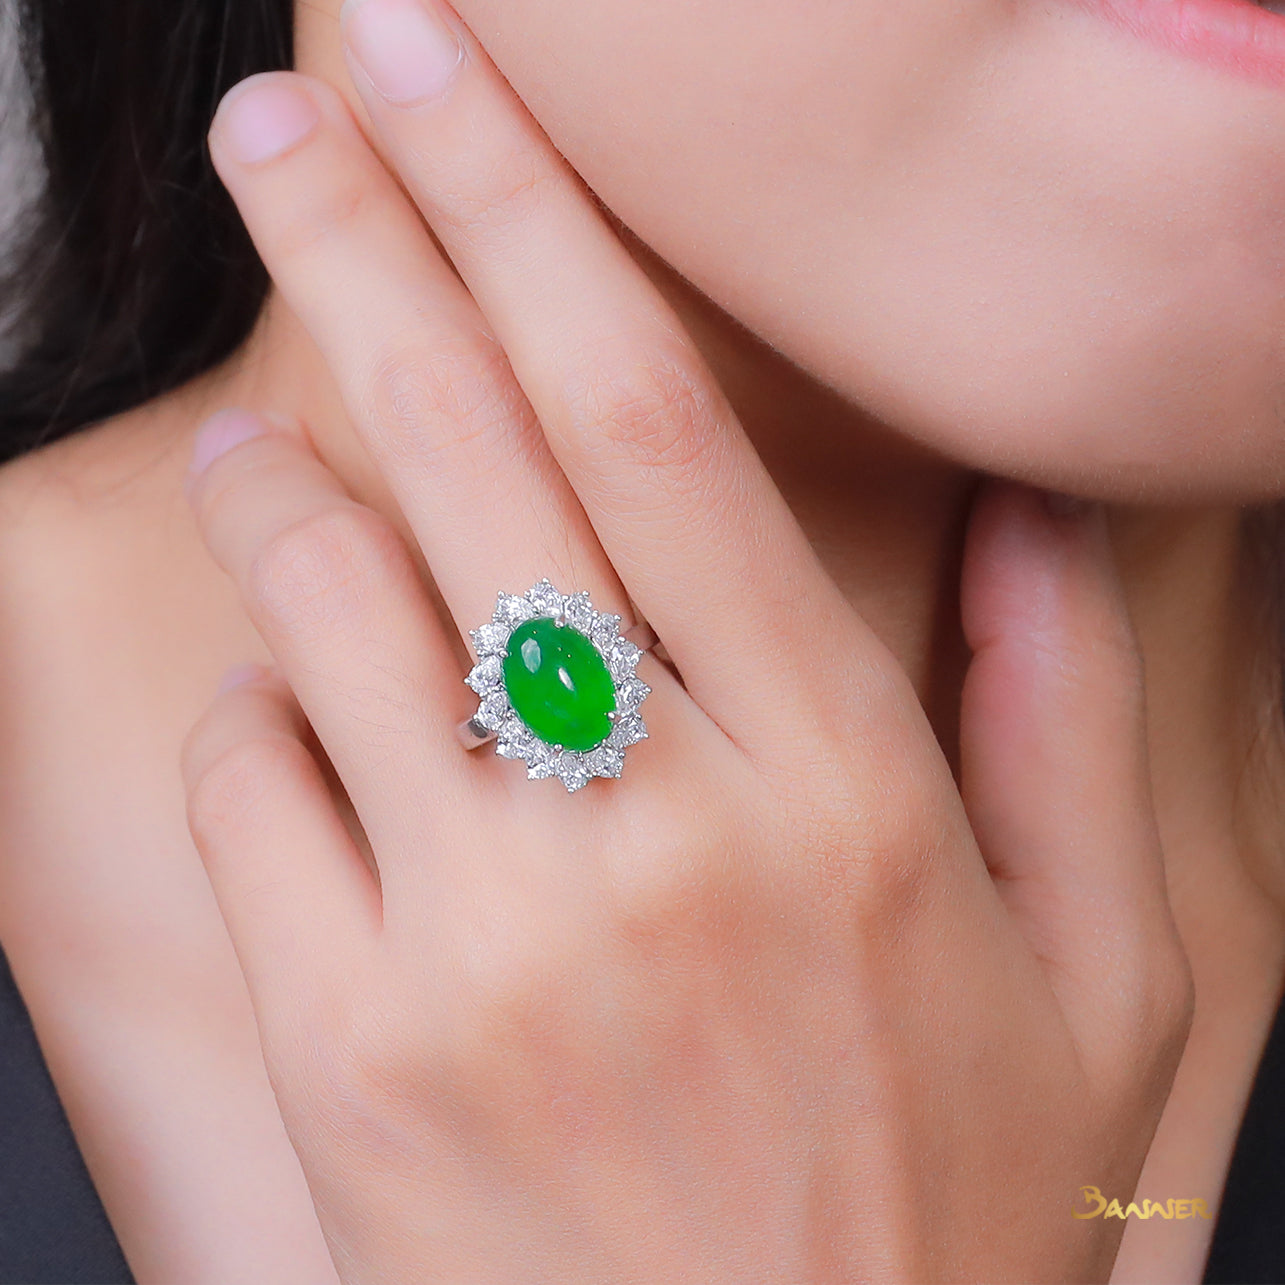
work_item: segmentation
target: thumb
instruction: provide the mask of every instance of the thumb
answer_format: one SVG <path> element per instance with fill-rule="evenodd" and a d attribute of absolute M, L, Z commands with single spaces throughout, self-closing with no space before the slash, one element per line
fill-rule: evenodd
<path fill-rule="evenodd" d="M 1148 765 L 1142 661 L 1123 600 L 1103 508 L 996 481 L 982 487 L 970 521 L 960 594 L 964 631 L 974 655 L 965 681 L 961 714 L 961 795 L 999 894 L 1045 969 L 1081 1048 L 1115 1059 L 1121 1050 L 1112 1033 L 1131 1043 L 1148 1027 L 1158 1034 L 1184 1025 L 1174 1015 L 1190 1003 L 1190 976 L 1169 906 Z"/>

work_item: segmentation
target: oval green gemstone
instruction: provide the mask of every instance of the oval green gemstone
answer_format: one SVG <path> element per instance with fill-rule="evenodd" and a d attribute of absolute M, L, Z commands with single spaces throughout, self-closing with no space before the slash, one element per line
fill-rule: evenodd
<path fill-rule="evenodd" d="M 503 679 L 512 708 L 536 736 L 547 743 L 578 751 L 590 750 L 607 739 L 614 727 L 608 716 L 616 708 L 613 678 L 592 640 L 573 628 L 558 625 L 551 617 L 525 621 L 512 632 L 502 664 Z"/>

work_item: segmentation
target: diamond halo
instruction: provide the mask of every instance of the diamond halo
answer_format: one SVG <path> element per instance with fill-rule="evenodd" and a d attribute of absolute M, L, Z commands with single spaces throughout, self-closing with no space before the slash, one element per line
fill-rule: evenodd
<path fill-rule="evenodd" d="M 500 592 L 491 621 L 469 632 L 479 661 L 464 680 L 480 698 L 474 722 L 497 735 L 496 755 L 525 761 L 529 780 L 559 777 L 569 793 L 575 793 L 596 776 L 620 778 L 626 749 L 649 735 L 638 709 L 652 689 L 636 675 L 636 666 L 645 653 L 621 634 L 619 615 L 597 612 L 585 592 L 563 595 L 545 577 L 520 596 Z M 613 679 L 616 709 L 608 715 L 614 728 L 605 741 L 586 751 L 570 750 L 541 741 L 512 708 L 503 679 L 502 663 L 511 633 L 526 621 L 545 616 L 584 635 L 597 650 Z"/>

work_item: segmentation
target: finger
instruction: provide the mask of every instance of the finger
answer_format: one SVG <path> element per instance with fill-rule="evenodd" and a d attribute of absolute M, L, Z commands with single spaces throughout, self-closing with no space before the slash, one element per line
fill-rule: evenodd
<path fill-rule="evenodd" d="M 278 430 L 256 416 L 236 411 L 218 415 L 204 425 L 192 454 L 196 472 L 188 489 L 199 527 L 212 555 L 237 584 L 247 611 L 291 686 L 349 795 L 383 867 L 422 830 L 468 814 L 481 775 L 455 738 L 455 725 L 472 711 L 450 640 L 429 601 L 407 547 L 388 522 L 352 500 L 297 433 Z"/>
<path fill-rule="evenodd" d="M 323 992 L 325 980 L 373 942 L 380 926 L 380 899 L 375 880 L 339 817 L 318 764 L 305 743 L 308 722 L 281 677 L 256 667 L 256 673 L 235 673 L 184 741 L 181 766 L 186 790 L 189 825 L 238 956 L 257 1010 L 273 1030 L 276 1016 L 295 1012 L 306 994 Z"/>
<path fill-rule="evenodd" d="M 969 817 L 999 891 L 1048 971 L 1065 1009 L 1090 1029 L 1112 1014 L 1128 1037 L 1137 1034 L 1140 1013 L 1160 1020 L 1185 995 L 1185 966 L 1169 906 L 1150 786 L 1141 662 L 1114 567 L 1104 514 L 1097 505 L 1072 508 L 1015 485 L 994 484 L 982 491 L 971 519 L 962 585 L 964 629 L 974 654 L 964 687 L 961 728 L 962 792 Z"/>
<path fill-rule="evenodd" d="M 399 503 L 462 635 L 491 617 L 499 589 L 519 593 L 547 575 L 562 592 L 588 591 L 597 609 L 628 615 L 628 599 L 547 442 L 499 344 L 469 293 L 433 242 L 416 211 L 370 148 L 336 91 L 318 82 L 285 73 L 253 77 L 232 91 L 221 106 L 211 133 L 211 154 L 276 284 L 323 354 L 344 396 L 352 421 Z M 307 132 L 291 146 L 265 156 L 263 138 L 284 119 L 305 122 Z"/>
<path fill-rule="evenodd" d="M 553 448 L 630 594 L 659 634 L 699 704 L 737 739 L 779 743 L 781 727 L 796 723 L 800 683 L 815 698 L 818 674 L 848 673 L 881 654 L 827 574 L 675 314 L 625 251 L 579 182 L 456 16 L 428 0 L 366 0 L 346 7 L 343 19 L 355 80 L 390 157 L 497 334 Z M 805 663 L 800 664 L 802 621 L 809 625 Z"/>

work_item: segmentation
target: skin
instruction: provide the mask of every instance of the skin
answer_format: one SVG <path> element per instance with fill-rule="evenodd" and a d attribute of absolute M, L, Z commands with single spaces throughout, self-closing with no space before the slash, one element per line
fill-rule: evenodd
<path fill-rule="evenodd" d="M 964 658 L 956 593 L 961 527 L 976 468 L 1118 500 L 1113 535 L 1147 674 L 1151 782 L 1173 917 L 1195 981 L 1195 1018 L 1168 1098 L 1163 1070 L 1127 1119 L 1131 1145 L 1100 1182 L 1087 1153 L 1068 1161 L 1068 1184 L 1128 1187 L 1145 1154 L 1141 1196 L 1215 1199 L 1282 972 L 1281 879 L 1270 857 L 1279 823 L 1265 801 L 1276 769 L 1270 737 L 1245 788 L 1242 770 L 1267 693 L 1255 686 L 1256 596 L 1244 578 L 1238 507 L 1281 491 L 1273 403 L 1279 284 L 1273 257 L 1278 96 L 1139 47 L 1075 9 L 975 5 L 950 12 L 846 6 L 832 29 L 675 4 L 661 18 L 567 4 L 461 9 L 563 152 L 643 241 L 803 369 L 775 358 L 631 239 L 630 247 L 690 330 L 833 583 L 909 678 L 897 719 L 922 701 L 947 761 L 960 759 L 956 717 Z M 325 466 L 410 540 L 425 508 L 398 501 L 328 365 L 280 298 L 251 343 L 226 368 L 171 397 L 4 471 L 5 817 L 0 928 L 91 1167 L 142 1280 L 325 1279 L 327 1251 L 263 1072 L 253 1014 L 216 905 L 187 832 L 178 750 L 226 664 L 269 656 L 254 595 L 243 601 L 211 560 L 179 490 L 193 428 L 219 405 L 247 405 L 303 426 Z M 1211 1225 L 1192 1220 L 1128 1227 L 1116 1272 L 1119 1279 L 1196 1280 Z M 332 9 L 303 13 L 300 62 L 364 109 L 342 60 Z M 325 490 L 305 458 L 289 456 L 278 490 L 203 519 L 216 555 L 238 568 L 216 531 L 253 531 L 300 477 Z M 1087 596 L 1067 618 L 1091 637 L 1118 624 L 1107 560 L 1070 539 Z M 1040 1210 L 1045 1237 L 1079 1269 L 1104 1274 L 1113 1243 L 1062 1240 L 1092 1227 Z M 1141 792 L 1104 765 L 1092 797 L 1120 802 L 1126 819 L 1151 815 Z M 290 708 L 271 681 L 237 689 L 247 720 L 269 720 Z M 356 172 L 356 149 L 295 190 L 306 204 Z M 944 781 L 922 738 L 902 747 L 914 781 Z M 345 299 L 359 280 L 333 259 L 316 286 Z M 287 210 L 285 195 L 255 201 L 248 186 L 238 195 L 249 218 Z M 1059 746 L 1072 763 L 1097 763 L 1104 738 Z M 317 1141 L 303 1148 L 313 1179 L 340 1168 Z M 382 1247 L 348 1243 L 345 1270 L 376 1263 Z M 703 102 L 657 99 L 649 87 L 672 78 Z M 542 566 L 513 568 L 511 542 L 484 587 Z M 1071 1091 L 1054 1102 L 1061 1126 L 1090 1100 Z M 355 1197 L 396 1209 L 398 1196 L 355 1182 Z M 856 106 L 825 97 L 832 84 L 864 86 Z M 842 63 L 843 76 L 816 75 L 815 49 Z M 488 614 L 481 600 L 460 609 L 464 629 Z M 987 1212 L 969 1208 L 970 1248 Z M 1040 218 L 1029 218 L 1029 191 L 1044 191 Z M 1129 110 L 1130 133 L 1102 128 Z M 976 319 L 976 299 L 1004 300 Z"/>

